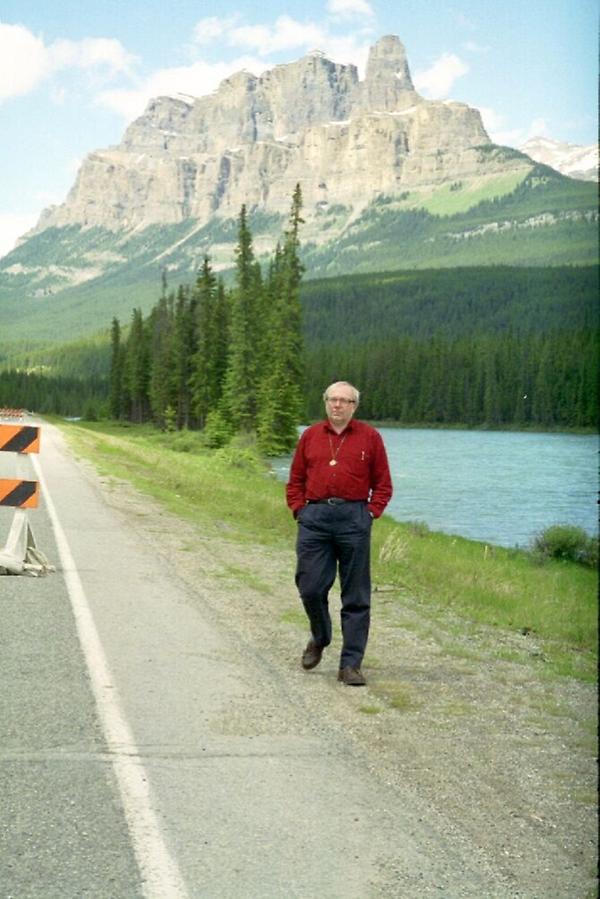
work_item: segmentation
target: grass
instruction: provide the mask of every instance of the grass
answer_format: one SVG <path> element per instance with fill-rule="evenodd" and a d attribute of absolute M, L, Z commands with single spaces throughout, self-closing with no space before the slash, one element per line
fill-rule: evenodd
<path fill-rule="evenodd" d="M 371 683 L 371 692 L 387 706 L 401 712 L 413 712 L 419 707 L 409 689 L 398 682 L 393 680 L 379 680 Z"/>
<path fill-rule="evenodd" d="M 399 616 L 398 626 L 442 633 L 445 637 L 435 640 L 445 653 L 470 656 L 469 634 L 485 635 L 485 642 L 500 659 L 525 660 L 548 676 L 569 676 L 593 683 L 597 677 L 597 571 L 572 562 L 551 560 L 542 563 L 527 552 L 496 547 L 431 531 L 416 524 L 398 523 L 384 516 L 373 528 L 373 577 L 389 622 Z M 91 460 L 102 474 L 128 480 L 137 488 L 161 502 L 172 512 L 205 528 L 217 529 L 228 541 L 291 549 L 297 528 L 285 504 L 283 486 L 247 445 L 239 443 L 220 451 L 205 450 L 199 434 L 167 435 L 145 426 L 137 427 L 103 423 L 59 423 L 77 453 Z M 531 652 L 516 652 L 499 638 L 508 633 L 522 635 L 522 646 L 532 646 Z M 262 592 L 269 588 L 258 571 L 252 584 Z M 414 614 L 409 622 L 403 612 L 409 605 Z M 290 623 L 304 624 L 301 612 Z M 409 699 L 396 696 L 399 709 Z M 231 568 L 226 575 L 238 574 Z"/>
<path fill-rule="evenodd" d="M 448 184 L 439 188 L 428 197 L 423 197 L 415 191 L 412 205 L 423 208 L 434 215 L 449 216 L 463 212 L 467 212 L 480 202 L 487 200 L 492 200 L 510 193 L 523 181 L 523 170 L 492 178 L 470 179 L 460 184 L 459 189 L 453 189 L 452 185 Z M 411 205 L 410 198 L 406 205 Z"/>

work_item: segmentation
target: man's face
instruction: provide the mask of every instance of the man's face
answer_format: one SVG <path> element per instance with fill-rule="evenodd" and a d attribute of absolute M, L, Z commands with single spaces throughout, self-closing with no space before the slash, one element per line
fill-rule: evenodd
<path fill-rule="evenodd" d="M 353 416 L 356 408 L 356 403 L 354 397 L 354 392 L 347 385 L 341 384 L 334 384 L 328 389 L 325 404 L 327 416 L 332 426 L 339 429 L 344 427 L 349 423 Z"/>

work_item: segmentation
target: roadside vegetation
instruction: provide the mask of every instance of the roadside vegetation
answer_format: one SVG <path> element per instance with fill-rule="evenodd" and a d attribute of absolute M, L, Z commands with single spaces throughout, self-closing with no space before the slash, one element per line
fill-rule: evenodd
<path fill-rule="evenodd" d="M 437 622 L 435 633 L 453 637 L 451 652 L 475 653 L 471 638 L 485 632 L 486 642 L 498 656 L 536 666 L 537 675 L 568 676 L 594 682 L 597 668 L 597 568 L 556 556 L 557 534 L 551 542 L 552 552 L 543 552 L 538 548 L 510 550 L 431 531 L 420 522 L 398 523 L 384 516 L 373 529 L 373 583 L 386 617 L 392 622 L 407 603 L 416 610 L 424 632 Z M 201 432 L 162 432 L 149 425 L 58 422 L 77 453 L 90 460 L 104 476 L 130 481 L 137 489 L 152 496 L 173 513 L 194 523 L 202 533 L 213 532 L 228 541 L 292 551 L 296 527 L 285 505 L 283 489 L 251 438 L 236 437 L 221 449 L 207 447 Z M 261 571 L 253 570 L 252 575 L 260 579 Z M 562 538 L 572 542 L 572 532 Z"/>

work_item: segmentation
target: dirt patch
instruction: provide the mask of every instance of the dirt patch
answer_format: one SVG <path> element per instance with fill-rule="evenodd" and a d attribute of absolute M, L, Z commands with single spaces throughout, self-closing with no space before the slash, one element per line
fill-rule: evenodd
<path fill-rule="evenodd" d="M 148 540 L 191 589 L 201 584 L 214 618 L 246 654 L 253 654 L 271 669 L 271 687 L 252 688 L 218 725 L 224 733 L 262 736 L 317 732 L 329 728 L 344 736 L 355 755 L 383 785 L 408 791 L 426 808 L 435 810 L 451 835 L 501 873 L 502 886 L 494 896 L 588 898 L 596 895 L 596 860 L 597 723 L 595 686 L 553 677 L 544 670 L 544 647 L 530 635 L 474 626 L 428 610 L 410 592 L 379 584 L 374 592 L 372 633 L 363 669 L 368 679 L 367 689 L 350 689 L 336 683 L 340 629 L 318 668 L 305 674 L 298 663 L 308 634 L 293 582 L 294 552 L 233 543 L 217 524 L 205 532 L 171 515 L 126 485 L 109 479 L 101 483 L 108 503 Z M 393 896 L 394 871 L 382 871 L 381 885 L 372 895 Z"/>

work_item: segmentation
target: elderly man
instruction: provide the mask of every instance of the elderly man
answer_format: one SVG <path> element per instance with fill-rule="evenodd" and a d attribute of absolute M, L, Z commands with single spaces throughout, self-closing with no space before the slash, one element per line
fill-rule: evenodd
<path fill-rule="evenodd" d="M 361 669 L 369 632 L 371 588 L 370 571 L 370 544 L 372 520 L 382 514 L 392 495 L 392 484 L 384 443 L 378 431 L 366 423 L 352 420 L 359 401 L 359 391 L 346 381 L 332 383 L 324 393 L 326 419 L 306 429 L 300 437 L 293 459 L 286 491 L 287 503 L 298 522 L 296 583 L 310 624 L 311 637 L 302 656 L 302 667 L 307 671 L 319 665 L 324 648 L 331 643 L 332 627 L 328 604 L 328 595 L 339 569 L 341 592 L 341 624 L 343 641 L 338 679 L 348 686 L 363 686 L 366 682 Z"/>

